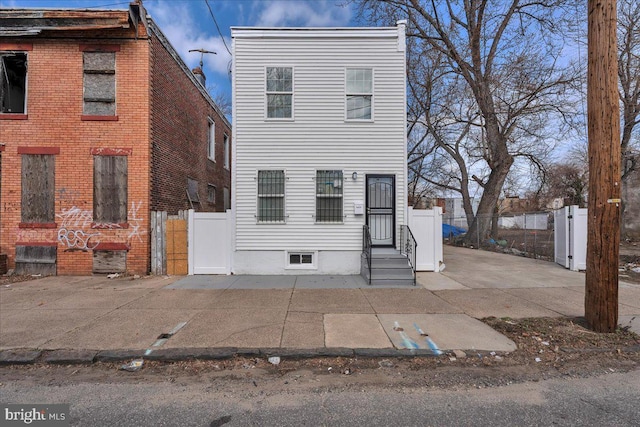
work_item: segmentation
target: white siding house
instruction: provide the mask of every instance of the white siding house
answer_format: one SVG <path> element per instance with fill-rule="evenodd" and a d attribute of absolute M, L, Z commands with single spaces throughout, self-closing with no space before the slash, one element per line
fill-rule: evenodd
<path fill-rule="evenodd" d="M 233 268 L 234 274 L 359 274 L 360 268 L 364 224 L 369 224 L 374 246 L 398 247 L 400 226 L 405 225 L 407 213 L 405 24 L 399 21 L 397 28 L 232 28 L 233 50 L 233 120 L 232 211 L 235 222 Z"/>

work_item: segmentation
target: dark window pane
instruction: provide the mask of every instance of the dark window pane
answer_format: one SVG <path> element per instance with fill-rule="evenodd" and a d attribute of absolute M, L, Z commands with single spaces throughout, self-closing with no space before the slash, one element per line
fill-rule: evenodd
<path fill-rule="evenodd" d="M 10 54 L 5 51 L 0 57 L 0 113 L 24 114 L 27 110 L 25 105 L 26 99 L 27 67 L 27 55 L 23 53 Z"/>

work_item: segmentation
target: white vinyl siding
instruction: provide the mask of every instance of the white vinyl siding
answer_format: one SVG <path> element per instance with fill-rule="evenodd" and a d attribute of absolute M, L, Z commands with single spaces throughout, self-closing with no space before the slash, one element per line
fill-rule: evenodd
<path fill-rule="evenodd" d="M 390 174 L 396 177 L 396 228 L 405 223 L 406 180 L 405 133 L 406 129 L 405 76 L 405 52 L 398 49 L 398 30 L 394 28 L 372 30 L 327 30 L 323 31 L 305 30 L 301 32 L 272 30 L 278 36 L 269 36 L 269 31 L 233 30 L 234 56 L 234 112 L 232 170 L 234 181 L 233 191 L 236 228 L 236 251 L 267 250 L 360 251 L 362 243 L 362 228 L 366 216 L 354 214 L 354 202 L 365 202 L 365 182 L 367 174 Z M 295 120 L 265 120 L 265 67 L 287 64 L 293 68 Z M 345 121 L 345 72 L 347 68 L 364 68 L 374 70 L 375 95 L 372 100 L 376 121 Z M 285 223 L 259 223 L 256 218 L 257 204 L 256 178 L 258 170 L 286 170 Z M 341 170 L 344 174 L 342 194 L 343 219 L 341 223 L 317 223 L 316 218 L 316 173 L 320 170 Z M 357 172 L 357 180 L 352 179 L 353 172 Z"/>

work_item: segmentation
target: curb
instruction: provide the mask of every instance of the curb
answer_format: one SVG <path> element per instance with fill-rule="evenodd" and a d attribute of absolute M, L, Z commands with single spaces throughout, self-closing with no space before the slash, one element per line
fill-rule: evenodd
<path fill-rule="evenodd" d="M 159 349 L 145 356 L 145 350 L 105 350 L 65 349 L 53 350 L 19 349 L 0 350 L 0 366 L 15 365 L 49 364 L 88 365 L 95 363 L 119 363 L 139 359 L 164 362 L 173 362 L 203 360 L 222 360 L 237 357 L 256 357 L 265 358 L 277 356 L 283 359 L 295 360 L 312 358 L 333 357 L 355 358 L 359 357 L 374 358 L 412 358 L 439 357 L 453 355 L 454 351 L 444 351 L 439 355 L 434 354 L 431 350 L 425 349 L 365 348 L 316 348 L 308 349 L 286 348 L 228 348 L 181 348 Z M 564 353 L 640 353 L 640 344 L 628 347 L 618 348 L 593 348 L 581 349 L 561 348 Z M 468 350 L 461 352 L 467 356 L 473 355 L 484 356 L 491 353 L 485 351 Z"/>
<path fill-rule="evenodd" d="M 100 362 L 105 363 L 118 363 L 138 359 L 168 362 L 203 360 L 222 360 L 237 357 L 258 357 L 265 358 L 276 356 L 285 359 L 296 360 L 323 357 L 343 357 L 348 358 L 363 357 L 380 358 L 439 357 L 430 351 L 422 349 L 414 350 L 384 348 L 378 349 L 322 348 L 305 349 L 287 348 L 180 348 L 154 350 L 151 354 L 145 355 L 145 350 L 87 350 L 83 349 L 75 350 L 68 349 L 52 350 L 22 349 L 0 350 L 0 366 L 13 365 L 23 365 L 40 363 L 45 364 L 82 364 L 86 365 Z"/>

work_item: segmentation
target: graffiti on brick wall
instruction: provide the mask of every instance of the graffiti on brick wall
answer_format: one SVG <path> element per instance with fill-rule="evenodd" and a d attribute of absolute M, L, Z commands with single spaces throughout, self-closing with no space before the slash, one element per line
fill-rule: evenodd
<path fill-rule="evenodd" d="M 139 203 L 132 202 L 131 207 L 128 212 L 129 228 L 128 240 L 130 243 L 133 238 L 137 238 L 142 243 L 142 235 L 148 232 L 142 228 L 142 222 L 143 220 L 140 216 L 139 212 L 142 205 L 142 201 L 138 202 Z"/>
<path fill-rule="evenodd" d="M 92 226 L 93 216 L 93 210 L 83 210 L 75 206 L 68 209 L 63 208 L 60 214 L 55 214 L 61 221 L 61 227 L 68 228 L 70 227 L 75 228 L 83 228 Z"/>
<path fill-rule="evenodd" d="M 101 240 L 104 235 L 99 230 L 125 230 L 122 224 L 112 223 L 97 223 L 93 222 L 93 211 L 79 208 L 76 206 L 67 209 L 63 208 L 60 213 L 56 215 L 60 223 L 58 230 L 57 237 L 58 242 L 70 250 L 75 250 L 88 251 L 94 249 L 100 244 Z M 128 244 L 134 239 L 142 242 L 142 236 L 148 232 L 143 227 L 143 219 L 140 213 L 143 202 L 132 202 L 128 214 L 128 226 L 126 238 Z"/>
<path fill-rule="evenodd" d="M 92 233 L 86 233 L 81 230 L 73 230 L 62 227 L 58 231 L 58 241 L 64 246 L 70 249 L 76 249 L 86 251 L 94 249 L 100 242 L 98 237 L 102 234 L 98 232 Z"/>

